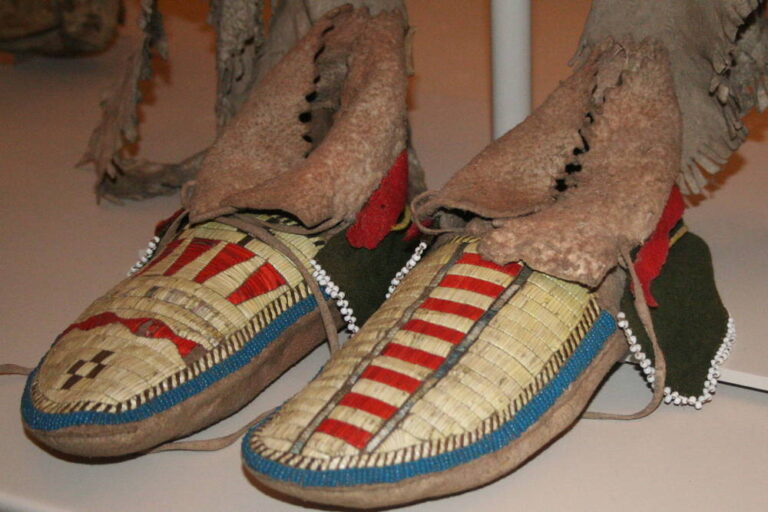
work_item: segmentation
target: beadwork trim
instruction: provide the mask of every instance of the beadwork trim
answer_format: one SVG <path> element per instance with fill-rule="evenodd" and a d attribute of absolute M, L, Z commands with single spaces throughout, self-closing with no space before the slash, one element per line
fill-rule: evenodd
<path fill-rule="evenodd" d="M 575 380 L 587 369 L 616 328 L 613 317 L 603 310 L 581 341 L 573 354 L 566 360 L 558 372 L 521 408 L 514 414 L 507 413 L 504 417 L 493 415 L 482 425 L 483 429 L 456 435 L 397 451 L 372 454 L 348 455 L 327 459 L 314 459 L 267 448 L 254 435 L 268 420 L 256 425 L 243 440 L 242 451 L 244 461 L 250 469 L 274 479 L 309 487 L 345 487 L 397 482 L 414 477 L 432 474 L 454 468 L 506 447 L 509 443 L 519 438 L 547 412 Z"/>
<path fill-rule="evenodd" d="M 118 410 L 116 406 L 87 402 L 79 403 L 86 409 L 69 412 L 64 411 L 55 413 L 45 412 L 34 405 L 33 394 L 40 392 L 34 387 L 35 373 L 30 375 L 22 397 L 22 417 L 30 428 L 48 431 L 79 425 L 114 425 L 147 419 L 153 415 L 169 409 L 180 402 L 205 390 L 213 384 L 248 364 L 287 329 L 317 308 L 317 303 L 304 283 L 295 291 L 305 298 L 282 311 L 271 321 L 249 339 L 244 336 L 255 327 L 253 323 L 229 338 L 229 342 L 199 361 L 200 366 L 187 368 L 164 380 L 167 389 L 153 389 L 132 398 Z"/>
<path fill-rule="evenodd" d="M 352 335 L 356 334 L 360 329 L 356 322 L 357 320 L 344 292 L 336 285 L 327 273 L 315 259 L 310 259 L 310 263 L 313 268 L 312 275 L 328 296 L 334 300 L 344 320 L 347 324 L 346 330 Z"/>
<path fill-rule="evenodd" d="M 140 258 L 129 270 L 126 275 L 129 277 L 133 275 L 143 268 L 154 256 L 157 249 L 160 241 L 160 237 L 154 236 L 150 241 L 142 256 Z"/>
<path fill-rule="evenodd" d="M 287 468 L 300 468 L 315 471 L 360 470 L 364 471 L 388 466 L 414 462 L 435 457 L 448 456 L 449 452 L 466 449 L 488 436 L 499 435 L 498 431 L 511 422 L 530 421 L 524 429 L 515 431 L 516 438 L 543 413 L 535 403 L 546 399 L 550 407 L 559 394 L 551 391 L 554 382 L 567 379 L 564 390 L 589 363 L 585 363 L 577 373 L 566 378 L 562 374 L 579 360 L 585 351 L 595 351 L 589 356 L 590 362 L 616 328 L 614 317 L 600 309 L 593 298 L 585 308 L 582 319 L 574 328 L 559 351 L 554 353 L 537 378 L 510 404 L 491 415 L 473 430 L 387 452 L 353 454 L 323 459 L 270 448 L 256 437 L 248 436 L 244 442 L 244 449 L 255 459 L 263 459 Z M 583 346 L 594 344 L 598 345 L 588 349 Z M 537 409 L 538 413 L 531 412 L 531 408 Z"/>
<path fill-rule="evenodd" d="M 400 271 L 398 271 L 392 280 L 387 293 L 385 296 L 388 299 L 396 289 L 404 278 L 416 265 L 421 259 L 427 247 L 427 243 L 425 241 L 421 241 L 415 249 L 413 254 Z"/>
<path fill-rule="evenodd" d="M 700 411 L 704 404 L 711 401 L 716 390 L 719 379 L 721 375 L 720 368 L 728 358 L 736 339 L 735 320 L 729 317 L 725 336 L 712 361 L 700 396 L 682 396 L 678 391 L 674 391 L 668 386 L 664 388 L 664 403 L 679 406 L 691 406 Z M 619 326 L 623 331 L 633 358 L 640 366 L 647 382 L 652 386 L 654 385 L 656 370 L 651 361 L 643 351 L 627 320 L 624 312 L 619 312 L 617 316 Z"/>

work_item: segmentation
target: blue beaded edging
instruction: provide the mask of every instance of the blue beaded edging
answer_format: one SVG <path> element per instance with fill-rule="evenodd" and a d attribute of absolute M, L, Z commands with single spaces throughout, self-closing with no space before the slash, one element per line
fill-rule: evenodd
<path fill-rule="evenodd" d="M 570 358 L 565 363 L 556 376 L 510 419 L 493 432 L 470 445 L 448 452 L 414 461 L 382 467 L 362 468 L 351 468 L 336 470 L 310 470 L 287 466 L 266 458 L 250 450 L 249 441 L 254 431 L 261 427 L 268 419 L 253 428 L 244 439 L 242 447 L 243 459 L 250 469 L 276 480 L 291 482 L 306 487 L 345 487 L 383 483 L 395 483 L 405 479 L 447 470 L 472 461 L 480 457 L 499 450 L 518 438 L 541 417 L 592 362 L 616 328 L 616 322 L 608 312 L 603 311 Z"/>
<path fill-rule="evenodd" d="M 21 409 L 22 416 L 28 427 L 38 430 L 51 431 L 67 427 L 82 425 L 113 425 L 144 420 L 154 415 L 169 409 L 181 402 L 203 391 L 216 382 L 239 370 L 260 354 L 264 349 L 287 329 L 307 314 L 315 310 L 317 303 L 314 297 L 310 296 L 297 303 L 283 313 L 250 340 L 237 352 L 199 375 L 168 391 L 134 409 L 118 413 L 111 413 L 91 411 L 82 411 L 70 413 L 48 413 L 38 410 L 33 404 L 31 398 L 31 388 L 37 369 L 29 376 L 22 398 Z"/>

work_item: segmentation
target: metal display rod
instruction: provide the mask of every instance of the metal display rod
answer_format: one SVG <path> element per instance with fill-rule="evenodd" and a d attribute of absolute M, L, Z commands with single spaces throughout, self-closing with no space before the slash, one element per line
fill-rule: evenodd
<path fill-rule="evenodd" d="M 497 138 L 523 120 L 531 111 L 531 0 L 491 0 L 492 69 L 493 137 Z"/>

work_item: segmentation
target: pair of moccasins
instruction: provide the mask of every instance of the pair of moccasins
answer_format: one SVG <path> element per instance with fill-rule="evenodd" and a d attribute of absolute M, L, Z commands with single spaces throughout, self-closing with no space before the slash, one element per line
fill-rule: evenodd
<path fill-rule="evenodd" d="M 22 400 L 23 422 L 32 436 L 54 450 L 85 457 L 113 457 L 144 452 L 197 431 L 237 411 L 297 361 L 345 324 L 354 335 L 333 355 L 313 382 L 247 433 L 241 449 L 247 471 L 266 486 L 307 501 L 337 506 L 386 507 L 478 487 L 511 471 L 577 420 L 608 371 L 633 347 L 660 399 L 664 386 L 663 361 L 642 300 L 649 280 L 634 279 L 649 342 L 642 347 L 621 329 L 627 323 L 620 311 L 633 251 L 651 236 L 665 256 L 680 247 L 680 212 L 666 214 L 680 159 L 680 126 L 666 52 L 651 43 L 606 43 L 596 49 L 531 118 L 482 152 L 438 193 L 422 195 L 423 180 L 409 152 L 406 106 L 405 22 L 399 13 L 340 8 L 320 20 L 256 87 L 249 101 L 209 152 L 183 211 L 159 225 L 149 253 L 130 276 L 93 303 L 56 341 L 29 378 Z M 431 216 L 435 221 L 420 241 L 416 225 Z"/>

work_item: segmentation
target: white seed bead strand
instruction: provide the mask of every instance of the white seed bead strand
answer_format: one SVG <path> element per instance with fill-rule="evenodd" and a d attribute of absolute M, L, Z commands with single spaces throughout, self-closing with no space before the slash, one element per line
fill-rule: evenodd
<path fill-rule="evenodd" d="M 140 258 L 130 269 L 127 274 L 127 276 L 131 276 L 143 268 L 153 257 L 157 249 L 160 239 L 158 236 L 154 236 L 149 242 L 147 247 L 144 251 Z"/>
<path fill-rule="evenodd" d="M 356 323 L 357 320 L 344 292 L 339 289 L 339 288 L 316 260 L 311 259 L 310 263 L 313 268 L 312 275 L 320 286 L 335 302 L 344 320 L 347 324 L 346 330 L 350 333 L 350 338 L 360 330 Z"/>
<path fill-rule="evenodd" d="M 395 276 L 392 280 L 387 293 L 385 296 L 388 300 L 393 293 L 407 274 L 412 270 L 421 259 L 427 247 L 427 243 L 423 241 L 419 243 L 410 259 L 406 263 L 401 270 L 397 272 Z"/>
<path fill-rule="evenodd" d="M 656 379 L 656 370 L 652 363 L 651 359 L 647 357 L 629 325 L 624 312 L 619 312 L 617 316 L 618 320 L 618 325 L 622 330 L 629 346 L 629 349 L 635 362 L 640 365 L 646 381 L 653 387 Z"/>
<path fill-rule="evenodd" d="M 684 396 L 668 387 L 664 387 L 664 403 L 680 406 L 691 406 L 700 411 L 704 404 L 712 400 L 720 377 L 720 368 L 729 356 L 736 339 L 736 332 L 734 319 L 729 317 L 726 333 L 720 346 L 711 362 L 701 395 L 697 396 Z M 629 326 L 626 316 L 622 311 L 617 314 L 618 326 L 623 330 L 634 360 L 639 363 L 647 381 L 652 385 L 655 381 L 655 375 L 656 371 L 651 362 L 643 352 L 636 338 Z"/>

